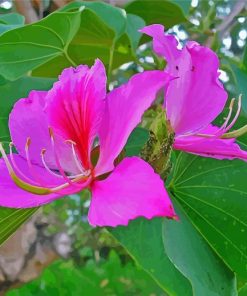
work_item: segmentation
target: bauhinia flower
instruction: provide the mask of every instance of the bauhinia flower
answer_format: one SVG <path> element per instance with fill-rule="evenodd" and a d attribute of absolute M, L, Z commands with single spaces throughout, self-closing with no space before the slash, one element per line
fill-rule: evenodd
<path fill-rule="evenodd" d="M 175 138 L 173 148 L 202 156 L 220 159 L 230 159 L 239 158 L 247 161 L 247 152 L 243 151 L 235 142 L 235 136 L 247 131 L 246 127 L 241 130 L 233 132 L 227 132 L 232 128 L 240 113 L 241 107 L 241 97 L 239 98 L 238 109 L 235 115 L 231 121 L 234 100 L 231 101 L 227 118 L 221 127 L 215 126 L 211 123 L 223 110 L 227 100 L 227 93 L 219 80 L 219 61 L 217 55 L 210 49 L 192 41 L 188 42 L 182 49 L 178 49 L 178 42 L 174 35 L 164 34 L 164 26 L 156 24 L 145 27 L 140 31 L 145 33 L 153 38 L 153 48 L 156 53 L 166 59 L 167 63 L 165 71 L 177 77 L 177 78 L 170 82 L 166 92 L 164 105 L 167 118 L 175 134 Z"/>
<path fill-rule="evenodd" d="M 12 141 L 9 145 L 10 152 L 7 156 L 1 143 L 0 148 L 3 157 L 0 161 L 0 206 L 18 208 L 36 207 L 47 203 L 66 195 L 79 192 L 85 188 L 89 188 L 92 193 L 92 197 L 89 213 L 89 221 L 92 225 L 105 226 L 127 225 L 129 220 L 142 216 L 150 219 L 156 216 L 176 217 L 173 207 L 164 186 L 163 182 L 148 163 L 137 157 L 127 157 L 120 162 L 115 160 L 123 149 L 131 132 L 140 121 L 143 113 L 150 105 L 163 85 L 171 79 L 170 75 L 161 71 L 150 71 L 134 75 L 128 83 L 106 94 L 106 77 L 104 65 L 98 59 L 90 69 L 84 65 L 74 68 L 68 68 L 63 71 L 58 80 L 49 92 L 39 91 L 32 91 L 27 98 L 19 100 L 15 105 L 9 119 L 9 125 Z M 14 145 L 19 153 L 12 152 Z"/>

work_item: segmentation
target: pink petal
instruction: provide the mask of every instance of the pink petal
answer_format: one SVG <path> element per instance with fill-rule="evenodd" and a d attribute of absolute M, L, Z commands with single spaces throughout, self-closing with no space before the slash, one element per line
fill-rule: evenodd
<path fill-rule="evenodd" d="M 129 81 L 128 83 L 117 88 L 110 92 L 106 101 L 106 110 L 99 134 L 100 144 L 100 157 L 96 169 L 96 174 L 98 175 L 112 170 L 114 167 L 113 163 L 116 158 L 124 147 L 130 134 L 140 121 L 145 110 L 151 105 L 160 89 L 165 86 L 171 78 L 170 75 L 161 71 L 148 71 L 134 75 Z"/>
<path fill-rule="evenodd" d="M 51 143 L 48 127 L 49 127 L 47 116 L 44 111 L 45 101 L 47 92 L 43 91 L 32 91 L 27 98 L 19 100 L 14 106 L 9 118 L 9 126 L 12 140 L 20 154 L 25 158 L 25 147 L 27 139 L 30 137 L 31 143 L 29 150 L 30 158 L 32 162 L 42 166 L 41 155 L 41 150 L 46 149 L 45 159 L 48 166 L 55 169 L 56 165 Z M 71 157 L 71 149 L 60 136 L 56 136 L 56 143 L 59 156 L 60 154 L 61 163 L 65 171 L 77 173 L 77 169 Z"/>
<path fill-rule="evenodd" d="M 199 130 L 210 124 L 219 114 L 223 109 L 227 99 L 227 93 L 222 86 L 218 79 L 219 74 L 218 73 L 219 62 L 216 54 L 210 49 L 199 45 L 195 43 L 190 43 L 187 47 L 183 49 L 183 53 L 178 64 L 178 74 L 179 78 L 171 82 L 168 88 L 166 96 L 166 103 L 167 115 L 176 134 L 182 134 Z"/>
<path fill-rule="evenodd" d="M 3 159 L 0 159 L 0 206 L 4 207 L 17 208 L 24 208 L 35 207 L 52 202 L 54 200 L 60 198 L 65 195 L 74 193 L 78 191 L 78 187 L 70 187 L 65 190 L 58 192 L 60 193 L 45 195 L 36 195 L 25 191 L 16 186 L 10 177 L 7 169 Z M 38 166 L 34 166 L 35 171 L 39 177 L 40 181 L 45 185 L 49 187 L 55 187 L 60 185 L 65 182 L 63 179 L 57 178 L 49 173 L 44 169 Z M 14 155 L 15 162 L 24 174 L 30 178 L 30 172 L 27 164 L 25 160 L 21 157 L 17 155 Z M 32 184 L 35 185 L 34 179 L 33 180 Z"/>
<path fill-rule="evenodd" d="M 209 138 L 194 136 L 186 136 L 182 137 L 176 137 L 175 142 L 173 147 L 177 150 L 181 150 L 189 153 L 196 154 L 201 156 L 214 158 L 219 159 L 227 159 L 231 160 L 237 158 L 242 160 L 247 161 L 247 152 L 241 149 L 238 144 L 235 143 L 235 139 L 229 139 Z M 211 135 L 215 133 L 219 128 L 211 125 L 205 129 L 201 131 L 201 133 Z"/>
<path fill-rule="evenodd" d="M 142 31 L 153 38 L 154 51 L 158 54 L 165 57 L 168 64 L 166 70 L 178 78 L 170 82 L 166 95 L 166 103 L 167 115 L 175 132 L 181 134 L 199 130 L 205 127 L 214 120 L 223 109 L 227 99 L 227 94 L 218 78 L 219 62 L 217 55 L 210 49 L 200 45 L 195 42 L 188 42 L 186 46 L 181 50 L 177 49 L 177 42 L 174 36 L 163 34 L 164 27 L 160 25 L 152 25 L 142 29 Z"/>
<path fill-rule="evenodd" d="M 54 129 L 62 136 L 66 139 L 74 141 L 81 158 L 83 165 L 86 169 L 90 167 L 90 153 L 93 142 L 98 132 L 98 130 L 104 110 L 104 104 L 106 93 L 106 76 L 104 66 L 100 60 L 96 60 L 94 66 L 90 69 L 86 66 L 80 66 L 76 68 L 69 68 L 64 70 L 59 78 L 59 80 L 48 93 L 46 110 L 48 111 L 49 122 Z"/>
<path fill-rule="evenodd" d="M 126 158 L 119 164 L 108 178 L 102 181 L 96 181 L 92 187 L 92 198 L 88 217 L 90 224 L 97 226 L 110 226 L 114 227 L 118 225 L 127 225 L 129 221 L 138 217 L 142 216 L 148 219 L 158 216 L 176 218 L 174 210 L 162 180 L 154 171 L 150 165 L 137 157 L 133 157 L 129 158 Z"/>
<path fill-rule="evenodd" d="M 178 49 L 178 42 L 175 36 L 174 35 L 164 34 L 164 26 L 158 24 L 154 24 L 145 27 L 140 30 L 140 32 L 144 33 L 149 36 L 153 38 L 153 48 L 154 52 L 161 56 L 165 58 L 168 63 L 168 66 L 171 73 L 176 74 L 177 74 L 176 68 L 172 67 L 176 64 L 176 60 L 180 57 L 182 51 Z"/>

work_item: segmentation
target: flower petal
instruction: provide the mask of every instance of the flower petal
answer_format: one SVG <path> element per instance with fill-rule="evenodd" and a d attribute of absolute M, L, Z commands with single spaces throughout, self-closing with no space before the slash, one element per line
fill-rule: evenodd
<path fill-rule="evenodd" d="M 49 203 L 56 199 L 60 198 L 65 195 L 74 193 L 78 191 L 78 187 L 70 187 L 65 190 L 61 191 L 57 193 L 46 195 L 36 195 L 25 191 L 16 186 L 16 185 L 12 180 L 6 167 L 4 160 L 0 158 L 0 206 L 14 208 L 25 208 L 36 207 L 44 204 Z M 65 180 L 54 177 L 50 174 L 44 169 L 38 166 L 34 166 L 34 169 L 41 181 L 45 185 L 49 187 L 55 187 L 61 185 Z M 20 169 L 25 175 L 30 177 L 30 172 L 28 168 L 27 162 L 21 157 L 17 155 L 13 155 L 15 162 Z M 33 180 L 32 184 L 35 185 L 35 181 Z"/>
<path fill-rule="evenodd" d="M 188 44 L 183 50 L 183 53 L 178 63 L 178 76 L 179 78 L 172 81 L 169 86 L 166 95 L 166 103 L 167 115 L 176 134 L 183 134 L 199 130 L 210 124 L 219 114 L 223 109 L 227 100 L 227 93 L 224 89 L 218 78 L 219 74 L 218 72 L 219 62 L 216 54 L 210 49 L 199 45 L 193 42 Z"/>
<path fill-rule="evenodd" d="M 184 151 L 189 153 L 196 154 L 201 156 L 214 158 L 219 159 L 227 159 L 231 160 L 237 158 L 242 160 L 247 161 L 247 152 L 241 149 L 238 144 L 235 143 L 235 139 L 222 139 L 214 137 L 215 138 L 210 138 L 194 136 L 186 136 L 184 137 L 176 137 L 174 144 L 174 149 Z M 202 130 L 202 133 L 210 135 L 214 134 L 218 129 L 218 127 L 213 126 L 209 125 L 206 129 Z"/>
<path fill-rule="evenodd" d="M 165 105 L 167 112 L 167 116 L 174 130 L 178 134 L 182 134 L 200 130 L 205 127 L 214 120 L 223 109 L 227 99 L 227 93 L 224 89 L 218 78 L 219 62 L 217 55 L 209 48 L 202 46 L 195 42 L 188 42 L 182 50 L 177 49 L 177 42 L 174 36 L 163 34 L 164 27 L 160 25 L 152 25 L 142 29 L 141 31 L 152 37 L 154 50 L 159 55 L 164 56 L 168 63 L 166 71 L 179 78 L 172 80 L 167 90 Z"/>
<path fill-rule="evenodd" d="M 132 131 L 141 120 L 141 118 L 145 110 L 149 107 L 156 97 L 159 90 L 163 87 L 172 79 L 170 75 L 162 71 L 147 71 L 135 75 L 130 79 L 128 83 L 121 86 L 115 89 L 111 92 L 109 94 L 106 101 L 106 109 L 100 131 L 99 135 L 100 145 L 100 157 L 96 169 L 96 175 L 110 171 L 114 168 L 114 161 L 121 151 L 126 143 L 129 136 Z"/>
<path fill-rule="evenodd" d="M 29 149 L 30 158 L 32 162 L 42 166 L 41 153 L 42 149 L 46 149 L 45 159 L 47 164 L 50 168 L 56 169 L 56 164 L 48 128 L 49 125 L 46 113 L 44 112 L 45 100 L 47 92 L 43 91 L 32 91 L 27 98 L 18 100 L 10 114 L 9 121 L 9 127 L 12 140 L 18 151 L 24 158 L 26 157 L 25 150 L 25 146 L 28 138 L 32 139 Z M 76 166 L 71 157 L 71 149 L 60 136 L 56 136 L 56 142 L 58 154 L 61 156 L 61 164 L 65 171 L 75 173 L 78 171 Z"/>
<path fill-rule="evenodd" d="M 118 225 L 127 225 L 129 221 L 138 217 L 142 216 L 148 219 L 158 216 L 164 216 L 172 218 L 176 218 L 176 216 L 172 205 L 163 183 L 159 175 L 157 175 L 149 164 L 137 157 L 132 157 L 130 158 L 126 158 L 120 163 L 106 180 L 95 182 L 92 187 L 92 198 L 88 218 L 91 225 L 98 226 L 110 226 L 114 227 Z"/>
<path fill-rule="evenodd" d="M 64 70 L 59 78 L 59 80 L 48 93 L 46 110 L 48 111 L 49 123 L 55 130 L 59 134 L 64 138 L 75 142 L 83 165 L 85 169 L 90 168 L 90 153 L 93 142 L 98 132 L 98 130 L 104 110 L 104 104 L 106 93 L 106 76 L 104 66 L 100 60 L 96 60 L 94 66 L 90 69 L 86 66 L 80 66 L 76 68 L 69 68 Z"/>
<path fill-rule="evenodd" d="M 169 71 L 170 72 L 174 74 L 177 74 L 176 68 L 172 66 L 176 65 L 176 61 L 180 56 L 182 51 L 178 49 L 178 42 L 175 36 L 174 35 L 164 34 L 164 26 L 163 26 L 159 24 L 154 24 L 145 27 L 140 30 L 140 32 L 144 33 L 149 36 L 153 38 L 153 48 L 154 52 L 161 56 L 165 58 L 168 63 Z"/>

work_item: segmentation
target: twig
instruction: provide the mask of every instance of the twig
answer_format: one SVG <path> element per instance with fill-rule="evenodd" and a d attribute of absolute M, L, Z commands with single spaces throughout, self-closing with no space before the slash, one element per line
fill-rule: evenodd
<path fill-rule="evenodd" d="M 30 0 L 24 0 L 26 1 L 20 0 L 15 0 L 15 6 L 17 11 L 25 17 L 25 22 L 27 23 L 31 23 L 36 22 L 39 20 L 38 16 L 33 7 Z"/>

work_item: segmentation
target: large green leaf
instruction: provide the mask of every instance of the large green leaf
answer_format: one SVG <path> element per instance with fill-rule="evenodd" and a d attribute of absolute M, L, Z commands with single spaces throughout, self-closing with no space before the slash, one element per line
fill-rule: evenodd
<path fill-rule="evenodd" d="M 0 207 L 0 245 L 4 243 L 21 225 L 37 211 L 37 208 L 25 209 L 14 209 L 4 208 Z"/>
<path fill-rule="evenodd" d="M 184 277 L 173 264 L 168 257 L 166 253 L 162 237 L 163 225 L 163 219 L 159 218 L 156 218 L 152 220 L 147 220 L 143 218 L 139 218 L 129 223 L 128 227 L 120 227 L 109 229 L 109 230 L 119 241 L 142 268 L 151 276 L 152 276 L 168 295 L 185 296 L 193 296 L 192 289 L 189 280 Z"/>
<path fill-rule="evenodd" d="M 227 265 L 233 271 L 242 279 L 247 279 L 247 187 L 246 178 L 247 164 L 242 161 L 223 161 L 191 155 L 181 153 L 178 158 L 172 182 L 171 181 L 170 189 L 184 209 L 186 213 L 194 225 L 211 247 Z"/>
<path fill-rule="evenodd" d="M 235 275 L 225 266 L 220 259 L 212 250 L 210 247 L 189 221 L 185 213 L 181 207 L 177 205 L 176 207 L 176 211 L 180 218 L 180 222 L 169 220 L 165 220 L 164 225 L 164 243 L 167 254 L 176 267 L 190 280 L 193 288 L 193 295 L 204 296 L 208 296 L 212 295 L 219 296 L 219 295 L 232 296 L 237 295 Z"/>
<path fill-rule="evenodd" d="M 80 28 L 69 49 L 72 56 L 80 63 L 84 63 L 91 64 L 95 58 L 99 58 L 103 60 L 106 65 L 112 64 L 111 66 L 114 68 L 128 61 L 135 59 L 135 51 L 138 45 L 141 35 L 137 30 L 144 26 L 145 22 L 139 17 L 134 15 L 128 14 L 122 9 L 100 2 L 74 2 L 62 9 L 71 10 L 85 6 L 86 8 L 82 15 Z"/>
<path fill-rule="evenodd" d="M 77 32 L 80 25 L 80 19 L 81 11 L 75 12 L 56 12 L 36 23 L 12 30 L 8 31 L 0 36 L 0 74 L 10 80 L 14 80 L 26 73 L 26 72 L 35 68 L 57 57 L 62 57 L 64 61 L 64 65 L 71 65 L 71 60 L 68 55 L 67 49 L 69 44 Z"/>
<path fill-rule="evenodd" d="M 83 63 L 92 64 L 96 58 L 100 58 L 106 65 L 110 65 L 110 68 L 119 66 L 124 63 L 135 59 L 135 50 L 139 42 L 141 35 L 137 30 L 145 25 L 144 21 L 140 17 L 133 15 L 129 15 L 123 10 L 104 3 L 75 2 L 70 4 L 59 11 L 54 12 L 47 17 L 35 23 L 19 28 L 8 31 L 0 36 L 0 75 L 10 80 L 15 80 L 33 69 L 33 76 L 38 76 L 55 77 L 66 67 Z"/>
<path fill-rule="evenodd" d="M 184 14 L 184 11 L 188 12 L 188 6 L 189 8 L 188 2 L 190 2 L 186 0 L 184 5 L 182 5 L 182 8 L 178 5 L 170 1 L 164 0 L 134 0 L 127 4 L 125 8 L 128 13 L 134 14 L 144 19 L 147 24 L 153 24 L 155 23 L 159 24 L 163 24 L 167 29 L 175 25 L 186 21 L 186 18 Z M 182 0 L 178 2 L 183 2 Z"/>

